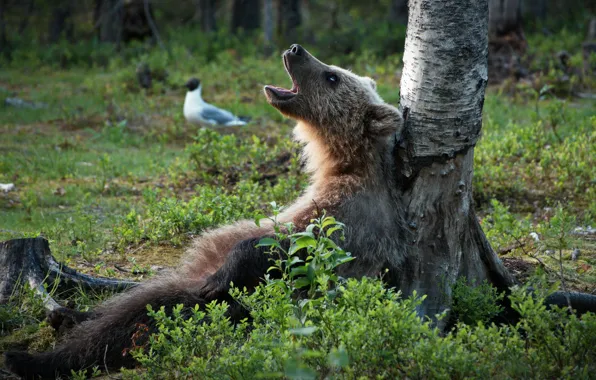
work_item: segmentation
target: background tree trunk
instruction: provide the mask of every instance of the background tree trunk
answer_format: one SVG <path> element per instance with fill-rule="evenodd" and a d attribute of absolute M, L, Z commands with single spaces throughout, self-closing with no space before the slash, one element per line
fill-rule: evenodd
<path fill-rule="evenodd" d="M 97 0 L 96 7 L 98 11 L 97 15 L 98 15 L 97 23 L 99 30 L 99 37 L 100 41 L 114 43 L 118 45 L 122 42 L 123 20 L 124 13 L 123 10 L 123 0 Z"/>
<path fill-rule="evenodd" d="M 27 5 L 27 9 L 21 20 L 19 24 L 18 33 L 21 34 L 25 31 L 29 24 L 29 20 L 35 9 L 35 2 L 34 0 L 30 0 L 26 3 Z"/>
<path fill-rule="evenodd" d="M 523 0 L 521 5 L 522 9 L 522 13 L 525 15 L 530 15 L 536 19 L 545 19 L 547 15 L 548 7 L 548 0 Z"/>
<path fill-rule="evenodd" d="M 131 0 L 124 2 L 123 8 L 122 25 L 122 42 L 128 42 L 134 40 L 143 40 L 148 37 L 153 37 L 153 42 L 157 42 L 161 47 L 165 49 L 158 32 L 154 21 L 153 8 L 150 0 Z"/>
<path fill-rule="evenodd" d="M 412 234 L 408 237 L 407 253 L 404 264 L 397 276 L 401 282 L 400 289 L 407 295 L 413 291 L 428 295 L 419 313 L 432 317 L 450 307 L 452 299 L 451 287 L 459 276 L 464 276 L 475 282 L 486 280 L 503 290 L 515 282 L 488 243 L 475 216 L 472 197 L 472 183 L 474 146 L 480 135 L 485 89 L 487 85 L 488 19 L 488 0 L 465 0 L 454 2 L 439 0 L 410 0 L 407 36 L 405 46 L 403 75 L 401 81 L 401 106 L 406 119 L 402 140 L 396 148 L 397 189 L 403 202 L 405 222 Z M 445 319 L 438 324 L 444 326 Z"/>
<path fill-rule="evenodd" d="M 6 22 L 5 18 L 6 10 L 6 0 L 0 0 L 0 54 L 1 54 L 7 57 L 10 55 L 10 50 L 9 43 L 7 38 L 6 29 Z"/>
<path fill-rule="evenodd" d="M 391 22 L 399 24 L 406 24 L 408 19 L 408 0 L 392 0 L 390 10 L 389 18 Z"/>
<path fill-rule="evenodd" d="M 592 18 L 588 25 L 588 31 L 586 37 L 586 41 L 582 45 L 582 53 L 583 63 L 584 75 L 588 76 L 592 76 L 596 74 L 596 64 L 589 58 L 594 54 L 596 54 L 596 18 Z"/>
<path fill-rule="evenodd" d="M 232 31 L 237 32 L 240 28 L 247 32 L 257 30 L 260 26 L 261 16 L 260 0 L 234 0 L 232 16 Z"/>
<path fill-rule="evenodd" d="M 273 50 L 273 4 L 272 0 L 264 0 L 263 8 L 264 40 L 264 45 L 265 43 L 264 50 L 266 55 L 270 55 Z"/>
<path fill-rule="evenodd" d="M 525 51 L 527 46 L 525 37 L 523 31 L 522 23 L 521 0 L 489 0 L 489 77 L 492 83 L 497 83 L 513 74 L 517 79 L 526 75 L 526 71 L 521 62 L 521 57 Z"/>
<path fill-rule="evenodd" d="M 285 43 L 295 43 L 297 36 L 297 29 L 302 25 L 302 20 L 300 0 L 280 0 L 278 12 L 279 17 L 278 24 L 278 33 L 283 39 Z"/>
<path fill-rule="evenodd" d="M 58 2 L 53 8 L 49 25 L 48 35 L 49 37 L 49 42 L 56 43 L 62 36 L 72 42 L 74 35 L 73 8 L 73 4 L 71 0 L 63 0 Z"/>
<path fill-rule="evenodd" d="M 489 0 L 489 37 L 491 40 L 497 38 L 507 35 L 510 33 L 517 33 L 521 28 L 522 17 L 521 16 L 521 10 L 522 0 Z"/>
<path fill-rule="evenodd" d="M 216 19 L 215 15 L 216 11 L 216 0 L 195 0 L 197 11 L 197 15 L 195 18 L 200 24 L 202 32 L 211 32 L 216 30 Z"/>

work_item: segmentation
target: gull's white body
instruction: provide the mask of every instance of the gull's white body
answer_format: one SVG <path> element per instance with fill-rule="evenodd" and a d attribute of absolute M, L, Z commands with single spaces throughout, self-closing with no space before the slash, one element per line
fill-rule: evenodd
<path fill-rule="evenodd" d="M 202 99 L 201 92 L 202 87 L 200 86 L 192 91 L 187 92 L 184 104 L 183 112 L 185 117 L 189 122 L 199 124 L 203 123 L 207 124 L 223 126 L 237 126 L 246 125 L 245 121 L 241 120 L 230 112 L 216 107 L 207 103 Z"/>

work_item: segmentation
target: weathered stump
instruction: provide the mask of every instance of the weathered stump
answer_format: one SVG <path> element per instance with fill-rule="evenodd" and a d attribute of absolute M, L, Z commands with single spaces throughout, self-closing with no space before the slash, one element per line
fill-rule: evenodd
<path fill-rule="evenodd" d="M 120 291 L 137 284 L 136 282 L 124 280 L 117 280 L 86 275 L 57 262 L 51 254 L 48 241 L 42 237 L 34 238 L 16 239 L 0 242 L 0 304 L 7 303 L 18 287 L 27 283 L 43 299 L 46 309 L 52 311 L 62 307 L 47 293 L 44 283 L 55 286 L 61 291 L 67 291 L 77 288 L 82 288 L 88 290 L 103 290 Z"/>

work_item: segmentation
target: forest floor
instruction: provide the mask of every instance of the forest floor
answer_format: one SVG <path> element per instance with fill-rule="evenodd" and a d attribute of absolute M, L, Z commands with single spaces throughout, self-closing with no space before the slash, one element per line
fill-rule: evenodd
<path fill-rule="evenodd" d="M 298 158 L 299 147 L 290 140 L 293 124 L 267 105 L 261 90 L 266 83 L 285 85 L 289 82 L 279 59 L 275 58 L 223 65 L 215 62 L 195 71 L 188 68 L 170 72 L 167 83 L 156 83 L 151 91 L 137 88 L 133 71 L 81 70 L 58 71 L 48 68 L 34 71 L 10 70 L 0 71 L 0 98 L 15 97 L 45 104 L 41 109 L 0 106 L 0 183 L 16 185 L 14 190 L 0 193 L 0 240 L 43 235 L 49 240 L 52 252 L 59 260 L 83 272 L 103 276 L 142 279 L 177 263 L 191 237 L 208 228 L 255 215 L 255 211 L 267 209 L 270 202 L 285 205 L 297 196 L 307 183 Z M 511 271 L 522 281 L 537 272 L 544 272 L 551 281 L 563 282 L 570 288 L 596 295 L 596 100 L 547 96 L 540 100 L 538 90 L 518 84 L 512 92 L 501 87 L 489 88 L 484 106 L 483 136 L 475 151 L 474 204 L 489 240 Z M 207 101 L 253 119 L 246 127 L 204 129 L 187 123 L 182 116 L 186 78 L 199 74 L 204 84 L 203 95 Z M 399 70 L 392 66 L 354 67 L 353 71 L 373 76 L 378 81 L 380 94 L 390 103 L 398 103 Z M 79 310 L 86 310 L 105 296 L 80 294 L 71 299 Z"/>

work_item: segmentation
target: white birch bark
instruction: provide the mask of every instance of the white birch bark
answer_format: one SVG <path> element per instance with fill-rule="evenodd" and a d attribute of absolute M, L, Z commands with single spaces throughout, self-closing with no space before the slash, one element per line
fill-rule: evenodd
<path fill-rule="evenodd" d="M 451 288 L 458 277 L 463 276 L 478 282 L 486 279 L 503 290 L 513 284 L 513 280 L 487 242 L 474 213 L 472 195 L 473 152 L 480 135 L 484 97 L 487 81 L 488 25 L 488 0 L 410 0 L 408 25 L 404 56 L 404 67 L 401 82 L 401 105 L 406 121 L 404 131 L 395 151 L 397 187 L 405 214 L 405 221 L 411 233 L 408 238 L 406 262 L 399 274 L 401 291 L 408 294 L 414 291 L 428 295 L 419 313 L 431 317 L 451 307 Z"/>

